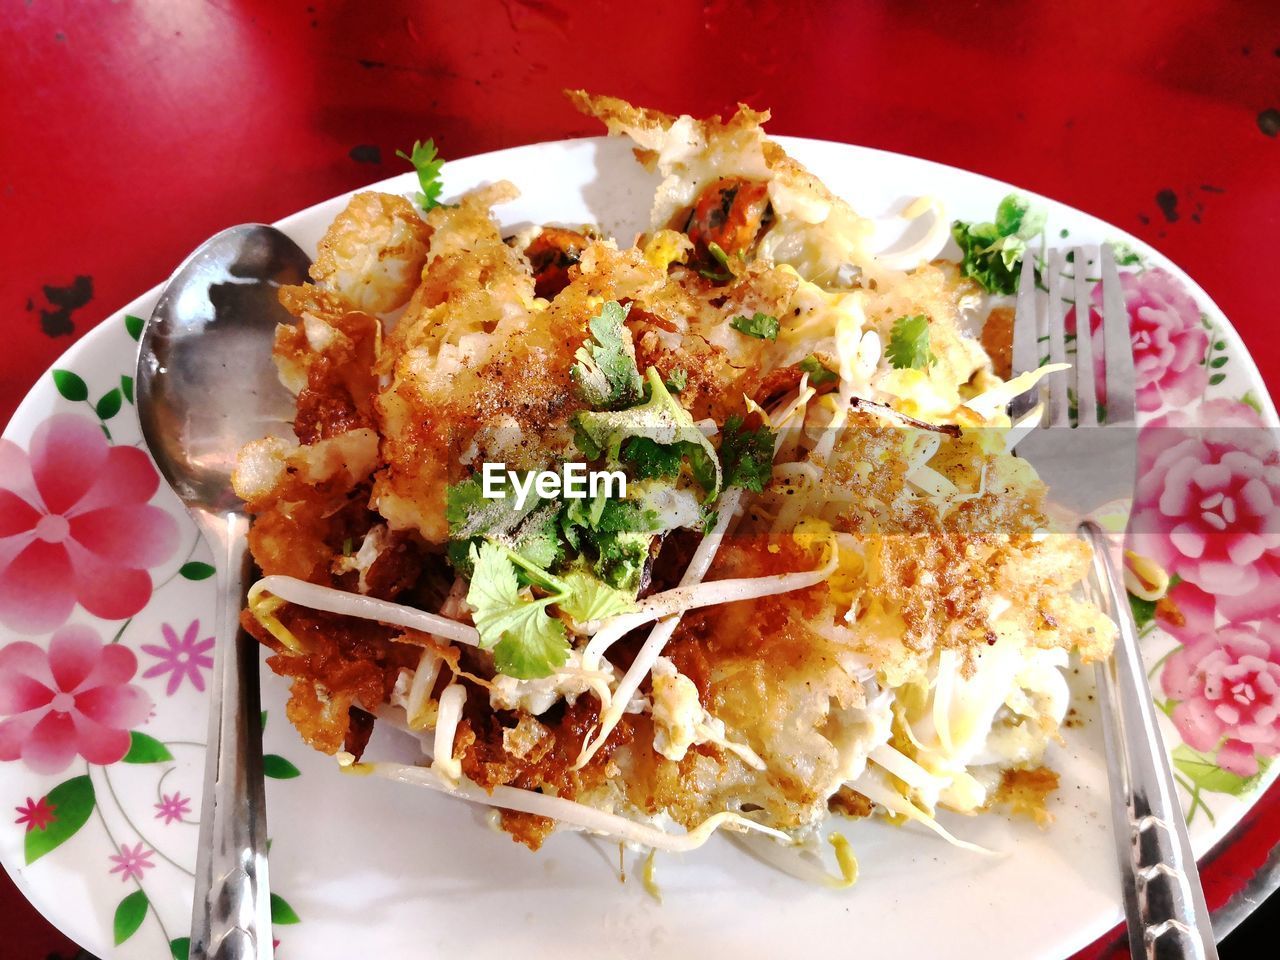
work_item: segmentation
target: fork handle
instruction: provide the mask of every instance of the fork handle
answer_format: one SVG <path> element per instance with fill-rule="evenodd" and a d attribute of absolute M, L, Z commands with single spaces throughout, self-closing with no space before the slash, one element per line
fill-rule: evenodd
<path fill-rule="evenodd" d="M 1217 960 L 1218 953 L 1194 855 L 1192 851 L 1137 642 L 1137 631 L 1107 535 L 1089 520 L 1079 528 L 1093 547 L 1095 573 L 1120 634 L 1113 657 L 1098 663 L 1096 669 L 1111 788 L 1113 821 L 1122 882 L 1131 956 L 1137 960 Z"/>

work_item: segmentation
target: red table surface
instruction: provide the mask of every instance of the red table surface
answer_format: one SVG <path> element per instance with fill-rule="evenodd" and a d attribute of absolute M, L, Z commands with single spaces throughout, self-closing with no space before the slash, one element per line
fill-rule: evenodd
<path fill-rule="evenodd" d="M 235 0 L 65 3 L 29 0 L 8 3 L 0 22 L 0 251 L 0 301 L 7 336 L 0 354 L 0 423 L 57 356 L 107 314 L 161 280 L 191 248 L 220 228 L 243 221 L 270 221 L 337 193 L 406 169 L 394 152 L 430 135 L 446 157 L 600 131 L 566 104 L 560 89 L 580 86 L 676 112 L 723 112 L 739 100 L 774 110 L 773 132 L 866 144 L 972 169 L 1059 199 L 1129 230 L 1176 260 L 1209 292 L 1244 337 L 1270 386 L 1280 383 L 1280 353 L 1273 344 L 1275 268 L 1280 262 L 1280 4 L 1273 2 L 1045 2 L 886 0 L 851 4 L 665 3 L 534 0 L 483 3 L 239 2 Z M 1211 907 L 1219 907 L 1255 873 L 1280 838 L 1280 794 L 1275 789 L 1249 819 L 1243 840 L 1215 858 L 1205 873 Z M 0 895 L 8 958 L 75 951 L 39 919 L 5 879 Z"/>

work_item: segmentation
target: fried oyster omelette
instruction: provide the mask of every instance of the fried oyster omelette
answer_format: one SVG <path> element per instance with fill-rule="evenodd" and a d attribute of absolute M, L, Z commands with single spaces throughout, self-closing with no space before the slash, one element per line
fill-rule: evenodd
<path fill-rule="evenodd" d="M 933 219 L 919 241 L 890 253 L 873 249 L 874 227 L 762 133 L 767 115 L 742 107 L 727 121 L 668 115 L 576 91 L 572 103 L 633 143 L 637 161 L 660 175 L 649 230 L 628 246 L 591 227 L 554 225 L 505 231 L 493 210 L 518 195 L 511 182 L 493 183 L 440 202 L 439 163 L 430 144 L 414 147 L 423 194 L 357 193 L 325 233 L 308 284 L 280 291 L 294 322 L 277 330 L 274 354 L 283 382 L 296 396 L 295 439 L 266 438 L 243 449 L 234 483 L 252 512 L 251 549 L 264 577 L 251 589 L 243 625 L 272 652 L 270 667 L 291 683 L 288 716 L 306 741 L 347 768 L 429 787 L 496 808 L 502 829 L 535 850 L 557 826 L 611 836 L 645 849 L 691 850 L 723 826 L 785 869 L 835 882 L 806 851 L 831 813 L 918 821 L 963 846 L 935 821 L 939 808 L 976 815 L 1006 800 L 1044 819 L 1043 798 L 1057 780 L 1041 763 L 1068 710 L 1067 661 L 1108 656 L 1115 628 L 1080 592 L 1091 557 L 1076 537 L 1048 533 L 1045 486 L 1011 448 L 1007 403 L 1056 368 L 1005 381 L 1009 312 L 978 263 L 984 255 L 1008 269 L 1025 246 L 1015 234 L 958 262 L 941 258 L 949 226 L 927 200 L 904 213 Z M 573 463 L 623 474 L 626 495 L 570 496 L 532 484 L 533 475 Z M 361 760 L 375 722 L 416 735 L 423 752 L 418 765 Z M 843 882 L 852 881 L 852 854 L 836 839 Z M 502 464 L 505 481 L 488 484 L 483 464 Z M 1009 211 L 1031 228 L 1032 215 L 1012 197 Z"/>

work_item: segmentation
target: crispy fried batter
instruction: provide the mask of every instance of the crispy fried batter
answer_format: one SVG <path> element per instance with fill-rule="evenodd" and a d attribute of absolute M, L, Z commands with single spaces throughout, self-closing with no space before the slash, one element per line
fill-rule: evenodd
<path fill-rule="evenodd" d="M 385 464 L 375 481 L 372 503 L 393 529 L 414 530 L 432 544 L 447 539 L 444 496 L 446 485 L 463 478 L 472 464 L 485 460 L 505 462 L 512 468 L 541 468 L 570 443 L 569 415 L 577 406 L 570 393 L 569 368 L 573 351 L 581 341 L 586 322 L 579 311 L 535 305 L 533 277 L 523 256 L 504 243 L 489 213 L 490 205 L 516 196 L 511 184 L 499 183 L 464 196 L 456 207 L 438 207 L 427 217 L 433 228 L 425 277 L 389 339 L 382 369 L 392 380 L 375 401 Z"/>
<path fill-rule="evenodd" d="M 277 614 L 281 622 L 304 645 L 302 654 L 285 649 L 247 610 L 241 617 L 243 626 L 261 643 L 276 652 L 266 662 L 276 674 L 293 679 L 287 710 L 288 717 L 306 741 L 317 750 L 331 754 L 343 748 L 351 728 L 351 712 L 354 707 L 371 711 L 387 701 L 401 669 L 415 667 L 420 653 L 414 644 L 397 642 L 403 631 L 369 622 L 288 605 Z"/>
<path fill-rule="evenodd" d="M 620 726 L 606 746 L 581 770 L 571 769 L 587 737 L 599 720 L 599 703 L 582 696 L 573 704 L 558 708 L 540 718 L 541 735 L 551 741 L 523 755 L 510 749 L 512 732 L 518 730 L 521 722 L 489 709 L 487 692 L 471 688 L 454 747 L 467 777 L 488 790 L 502 784 L 573 799 L 600 789 L 609 779 L 614 752 L 631 741 L 631 725 L 628 719 Z M 536 850 L 555 824 L 545 818 L 503 811 L 503 824 L 516 840 Z"/>
<path fill-rule="evenodd" d="M 365 530 L 353 528 L 367 512 L 368 480 L 376 464 L 378 441 L 376 432 L 366 427 L 300 447 L 274 438 L 247 445 L 233 476 L 234 489 L 247 503 L 255 518 L 249 534 L 249 546 L 260 569 L 267 575 L 278 574 L 329 584 L 334 553 L 341 553 L 344 540 Z"/>
<path fill-rule="evenodd" d="M 849 787 L 842 787 L 828 799 L 828 808 L 831 812 L 839 814 L 849 818 L 857 819 L 869 817 L 873 811 L 873 804 L 867 797 Z"/>
<path fill-rule="evenodd" d="M 809 823 L 823 810 L 841 762 L 839 748 L 827 737 L 827 726 L 841 711 L 862 706 L 864 697 L 840 648 L 812 631 L 810 623 L 827 605 L 827 589 L 824 585 L 780 596 L 743 601 L 690 612 L 681 621 L 669 650 L 679 670 L 692 678 L 707 709 L 724 722 L 732 740 L 746 744 L 768 764 L 768 771 L 759 775 L 736 756 L 709 744 L 698 745 L 677 763 L 656 755 L 643 759 L 635 756 L 628 787 L 632 801 L 649 812 L 664 811 L 688 827 L 719 810 L 750 804 L 762 809 L 770 822 L 785 829 Z M 757 576 L 811 568 L 821 559 L 789 537 L 773 538 L 749 537 L 723 545 L 708 579 Z"/>
<path fill-rule="evenodd" d="M 1010 307 L 998 307 L 991 310 L 982 328 L 981 343 L 991 360 L 994 371 L 999 377 L 1006 378 L 1011 377 L 1012 361 L 1012 339 L 1014 312 Z"/>
<path fill-rule="evenodd" d="M 1058 773 L 1042 766 L 1030 769 L 1007 769 L 1002 772 L 1001 780 L 993 799 L 996 804 L 1007 806 L 1012 814 L 1030 817 L 1040 828 L 1048 827 L 1054 820 L 1053 814 L 1047 809 L 1049 795 L 1058 789 L 1060 780 Z"/>
<path fill-rule="evenodd" d="M 549 300 L 561 292 L 573 278 L 574 270 L 590 240 L 581 232 L 559 227 L 543 227 L 524 250 L 535 279 L 535 292 L 538 297 Z"/>
<path fill-rule="evenodd" d="M 402 197 L 373 191 L 356 194 L 332 223 L 318 245 L 318 253 L 309 274 L 320 289 L 336 294 L 357 309 L 377 313 L 386 313 L 404 305 L 418 285 L 426 254 L 426 244 L 431 232 L 411 203 Z"/>

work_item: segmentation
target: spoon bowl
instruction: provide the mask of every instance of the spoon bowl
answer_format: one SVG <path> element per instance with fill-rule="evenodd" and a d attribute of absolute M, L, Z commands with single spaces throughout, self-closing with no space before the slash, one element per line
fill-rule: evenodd
<path fill-rule="evenodd" d="M 268 435 L 291 436 L 292 397 L 279 381 L 271 352 L 275 327 L 293 319 L 278 302 L 278 286 L 306 282 L 310 259 L 293 241 L 274 227 L 242 224 L 215 235 L 187 259 L 170 278 L 141 337 L 136 387 L 143 436 L 161 472 L 188 509 L 238 510 L 241 506 L 231 489 L 230 478 L 237 452 L 245 443 Z"/>
<path fill-rule="evenodd" d="M 311 261 L 291 239 L 273 227 L 251 224 L 226 229 L 203 244 L 173 273 L 141 335 L 136 379 L 136 405 L 145 441 L 158 468 L 188 510 L 212 549 L 219 597 L 213 667 L 209 687 L 210 716 L 189 955 L 192 960 L 270 960 L 272 951 L 256 642 L 239 628 L 239 615 L 253 570 L 247 547 L 249 516 L 230 483 L 238 453 L 245 443 L 266 436 L 291 436 L 292 399 L 278 378 L 271 356 L 276 325 L 293 320 L 278 302 L 279 286 L 305 282 Z"/>

